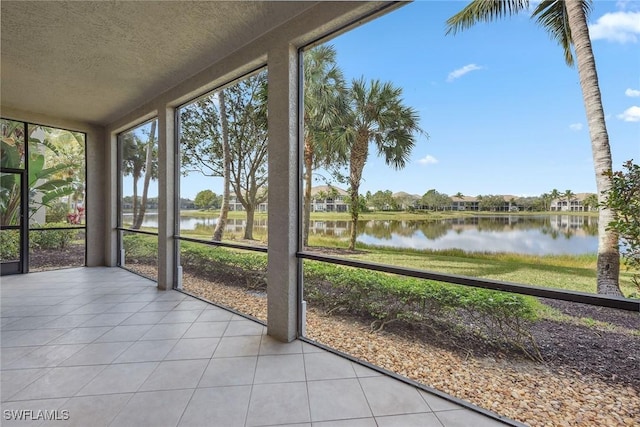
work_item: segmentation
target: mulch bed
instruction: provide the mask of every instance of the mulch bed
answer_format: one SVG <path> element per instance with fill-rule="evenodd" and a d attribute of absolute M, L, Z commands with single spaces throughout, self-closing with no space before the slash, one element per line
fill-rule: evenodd
<path fill-rule="evenodd" d="M 64 268 L 77 267 L 85 266 L 85 245 L 72 244 L 62 249 L 31 249 L 29 256 L 29 271 L 33 272 Z"/>

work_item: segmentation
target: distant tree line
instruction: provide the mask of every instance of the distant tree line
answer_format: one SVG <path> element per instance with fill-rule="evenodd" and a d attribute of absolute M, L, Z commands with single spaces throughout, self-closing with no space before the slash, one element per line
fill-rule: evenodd
<path fill-rule="evenodd" d="M 387 211 L 408 211 L 417 210 L 440 211 L 454 210 L 458 209 L 454 202 L 463 203 L 464 197 L 461 192 L 451 196 L 431 188 L 420 197 L 404 193 L 394 196 L 390 190 L 378 191 L 374 193 L 367 192 L 365 196 L 365 204 L 368 210 Z M 477 207 L 473 210 L 486 211 L 501 211 L 508 210 L 545 212 L 551 210 L 551 203 L 555 200 L 561 203 L 565 202 L 569 204 L 576 199 L 576 195 L 570 190 L 561 193 L 554 189 L 551 193 L 544 193 L 540 196 L 514 197 L 507 199 L 503 196 L 490 194 L 473 196 L 477 202 Z M 584 211 L 590 211 L 597 210 L 598 206 L 597 196 L 593 193 L 581 200 L 581 206 Z"/>

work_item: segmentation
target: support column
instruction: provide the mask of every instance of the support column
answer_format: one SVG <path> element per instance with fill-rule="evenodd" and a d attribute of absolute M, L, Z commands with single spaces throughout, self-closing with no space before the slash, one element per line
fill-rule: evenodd
<path fill-rule="evenodd" d="M 287 342 L 294 340 L 297 336 L 298 282 L 298 273 L 296 253 L 298 249 L 299 234 L 298 219 L 298 197 L 299 185 L 298 162 L 298 55 L 296 49 L 291 46 L 282 46 L 269 50 L 268 61 L 268 147 L 269 151 L 268 164 L 268 192 L 268 274 L 267 279 L 268 317 L 267 333 L 279 340 Z"/>
<path fill-rule="evenodd" d="M 175 176 L 174 169 L 175 163 L 174 108 L 159 108 L 158 113 L 158 186 L 159 190 L 158 199 L 158 288 L 162 290 L 172 289 L 174 284 L 175 255 L 174 242 L 175 202 Z"/>

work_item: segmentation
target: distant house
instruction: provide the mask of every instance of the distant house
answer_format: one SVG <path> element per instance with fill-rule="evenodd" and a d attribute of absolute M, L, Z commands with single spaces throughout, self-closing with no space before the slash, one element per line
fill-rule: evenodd
<path fill-rule="evenodd" d="M 311 188 L 311 212 L 348 212 L 348 205 L 346 202 L 348 199 L 348 193 L 344 190 L 337 187 L 325 185 L 327 186 L 317 186 Z"/>
<path fill-rule="evenodd" d="M 180 198 L 180 209 L 190 210 L 191 209 L 196 209 L 196 206 L 194 201 L 190 199 L 186 198 Z"/>
<path fill-rule="evenodd" d="M 562 196 L 558 198 L 551 201 L 550 206 L 550 211 L 555 211 L 586 212 L 590 210 L 589 206 L 585 203 L 585 199 L 595 194 L 591 193 L 576 193 L 570 200 Z"/>
<path fill-rule="evenodd" d="M 231 194 L 229 198 L 229 211 L 243 211 L 245 210 L 238 198 L 235 194 Z M 268 212 L 268 202 L 266 201 L 259 204 L 255 211 L 257 213 L 264 213 Z"/>
<path fill-rule="evenodd" d="M 452 203 L 451 210 L 458 211 L 479 211 L 479 201 L 477 197 L 469 196 L 465 196 L 459 197 L 455 196 L 451 196 Z"/>
<path fill-rule="evenodd" d="M 451 206 L 451 210 L 458 211 L 479 211 L 480 209 L 481 200 L 479 197 L 469 196 L 465 196 L 459 197 L 455 196 L 451 196 L 452 203 Z M 497 195 L 494 197 L 499 201 L 490 209 L 493 211 L 502 212 L 510 212 L 519 211 L 520 209 L 515 202 L 518 197 L 511 195 Z"/>

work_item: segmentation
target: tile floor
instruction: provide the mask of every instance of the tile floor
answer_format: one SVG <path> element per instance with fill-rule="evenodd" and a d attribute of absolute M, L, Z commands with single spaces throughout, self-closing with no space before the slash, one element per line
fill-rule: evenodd
<path fill-rule="evenodd" d="M 495 420 L 304 342 L 280 343 L 266 335 L 264 326 L 176 291 L 158 291 L 153 282 L 118 268 L 82 268 L 1 278 L 1 393 L 3 426 L 181 426 L 403 426 L 476 427 L 505 425 Z M 46 422 L 45 415 L 69 419 Z M 30 420 L 10 420 L 21 414 Z"/>

